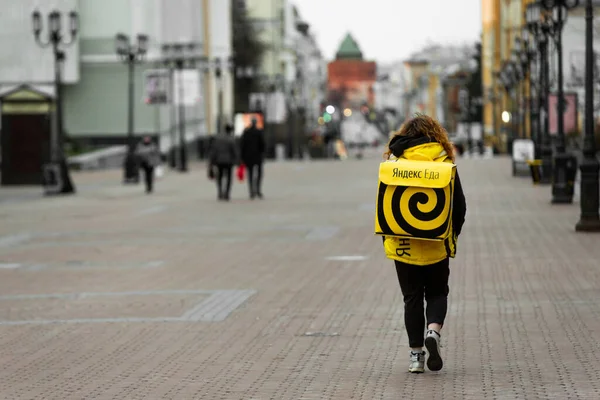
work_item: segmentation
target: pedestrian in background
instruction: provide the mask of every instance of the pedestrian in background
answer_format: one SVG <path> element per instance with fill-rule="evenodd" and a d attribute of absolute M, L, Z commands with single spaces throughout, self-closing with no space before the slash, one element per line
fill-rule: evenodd
<path fill-rule="evenodd" d="M 225 128 L 225 133 L 216 135 L 213 139 L 209 154 L 209 168 L 216 169 L 215 175 L 218 192 L 218 200 L 230 201 L 232 174 L 233 166 L 239 163 L 238 147 L 233 136 L 233 125 L 227 124 Z"/>
<path fill-rule="evenodd" d="M 249 192 L 250 198 L 253 199 L 256 197 L 263 198 L 261 187 L 263 172 L 263 167 L 265 148 L 265 141 L 263 131 L 257 127 L 257 122 L 256 118 L 252 118 L 250 126 L 246 128 L 242 134 L 240 143 L 241 153 L 241 158 L 247 169 L 248 176 Z"/>
<path fill-rule="evenodd" d="M 409 371 L 413 373 L 424 373 L 426 353 L 423 349 L 424 345 L 428 352 L 427 365 L 430 370 L 439 371 L 443 366 L 440 350 L 441 331 L 446 317 L 449 289 L 449 259 L 455 256 L 456 244 L 465 220 L 466 202 L 458 174 L 456 172 L 454 186 L 452 220 L 452 231 L 449 238 L 443 241 L 434 241 L 412 238 L 384 237 L 384 246 L 387 257 L 394 260 L 398 278 L 404 300 L 405 324 L 411 349 Z M 454 149 L 444 128 L 432 118 L 424 115 L 419 115 L 405 123 L 389 142 L 385 157 L 390 162 L 400 159 L 454 163 Z M 404 251 L 396 251 L 400 244 Z M 424 305 L 426 299 L 426 311 Z"/>
<path fill-rule="evenodd" d="M 153 192 L 154 175 L 155 169 L 160 163 L 160 153 L 157 147 L 149 136 L 145 136 L 138 144 L 135 150 L 135 154 L 139 162 L 139 164 L 144 173 L 145 187 L 148 194 Z"/>

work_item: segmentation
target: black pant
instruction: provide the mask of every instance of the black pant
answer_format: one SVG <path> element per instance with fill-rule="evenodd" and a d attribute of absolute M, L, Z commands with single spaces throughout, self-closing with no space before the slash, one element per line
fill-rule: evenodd
<path fill-rule="evenodd" d="M 218 191 L 218 195 L 219 199 L 229 199 L 230 195 L 232 175 L 232 164 L 217 164 L 217 173 L 216 180 Z M 225 183 L 225 185 L 222 184 Z"/>
<path fill-rule="evenodd" d="M 443 325 L 447 311 L 447 299 L 449 291 L 448 281 L 449 277 L 449 259 L 447 258 L 435 264 L 424 266 L 411 265 L 397 261 L 395 263 L 400 286 L 403 294 L 405 307 L 405 324 L 411 348 L 423 347 L 425 327 L 425 313 L 427 317 L 427 325 L 434 323 Z M 424 309 L 424 298 L 427 302 L 426 313 Z"/>
<path fill-rule="evenodd" d="M 261 188 L 262 177 L 263 169 L 263 163 L 257 163 L 253 164 L 246 165 L 248 172 L 248 182 L 249 186 L 250 196 L 253 197 L 257 195 L 262 195 Z"/>
<path fill-rule="evenodd" d="M 144 162 L 141 166 L 144 172 L 145 183 L 146 187 L 146 192 L 149 193 L 153 191 L 154 170 L 154 166 L 151 165 Z"/>

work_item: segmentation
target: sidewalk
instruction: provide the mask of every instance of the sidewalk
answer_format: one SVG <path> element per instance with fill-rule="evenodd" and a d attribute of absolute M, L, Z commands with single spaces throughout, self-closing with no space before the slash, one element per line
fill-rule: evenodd
<path fill-rule="evenodd" d="M 461 159 L 457 162 L 467 197 L 467 221 L 460 240 L 457 259 L 452 261 L 450 307 L 442 341 L 445 364 L 443 371 L 415 376 L 407 374 L 407 338 L 404 330 L 402 299 L 392 263 L 383 257 L 380 238 L 372 235 L 378 159 L 271 163 L 265 167 L 264 201 L 248 200 L 246 183 L 235 182 L 231 203 L 216 202 L 216 189 L 200 164 L 186 175 L 169 171 L 152 196 L 145 195 L 141 186 L 125 186 L 120 183 L 121 171 L 73 174 L 80 194 L 59 198 L 30 197 L 16 201 L 0 202 L 0 399 L 291 399 L 600 399 L 600 235 L 574 233 L 580 205 L 551 206 L 549 186 L 534 187 L 528 178 L 512 178 L 509 158 Z M 0 188 L 0 198 L 6 198 L 6 190 Z"/>

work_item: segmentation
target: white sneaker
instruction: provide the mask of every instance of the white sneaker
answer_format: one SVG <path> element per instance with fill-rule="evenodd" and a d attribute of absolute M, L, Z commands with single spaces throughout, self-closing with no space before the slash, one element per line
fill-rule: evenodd
<path fill-rule="evenodd" d="M 409 372 L 414 373 L 423 373 L 424 371 L 425 362 L 425 358 L 426 354 L 425 351 L 419 352 L 415 352 L 411 351 L 410 353 L 410 357 Z"/>
<path fill-rule="evenodd" d="M 443 361 L 441 357 L 440 350 L 440 334 L 433 330 L 428 330 L 426 335 L 425 342 L 425 346 L 429 354 L 427 361 L 427 367 L 432 371 L 438 371 L 442 369 L 443 365 Z"/>

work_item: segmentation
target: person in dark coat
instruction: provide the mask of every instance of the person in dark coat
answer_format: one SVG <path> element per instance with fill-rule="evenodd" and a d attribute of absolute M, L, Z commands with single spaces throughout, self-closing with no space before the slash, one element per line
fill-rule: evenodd
<path fill-rule="evenodd" d="M 265 141 L 263 131 L 257 128 L 257 120 L 253 118 L 250 126 L 245 129 L 242 135 L 240 143 L 241 151 L 241 158 L 247 168 L 250 199 L 254 199 L 256 197 L 263 198 L 261 187 L 265 147 Z"/>
<path fill-rule="evenodd" d="M 160 163 L 160 153 L 157 146 L 152 141 L 151 137 L 147 136 L 136 146 L 135 154 L 139 161 L 140 166 L 144 172 L 145 178 L 146 193 L 151 193 L 153 190 L 154 170 Z"/>
<path fill-rule="evenodd" d="M 212 142 L 209 155 L 209 168 L 216 168 L 216 180 L 219 200 L 229 201 L 231 188 L 233 166 L 239 163 L 239 158 L 238 149 L 232 134 L 234 129 L 229 123 L 225 128 L 225 133 L 216 135 Z"/>

